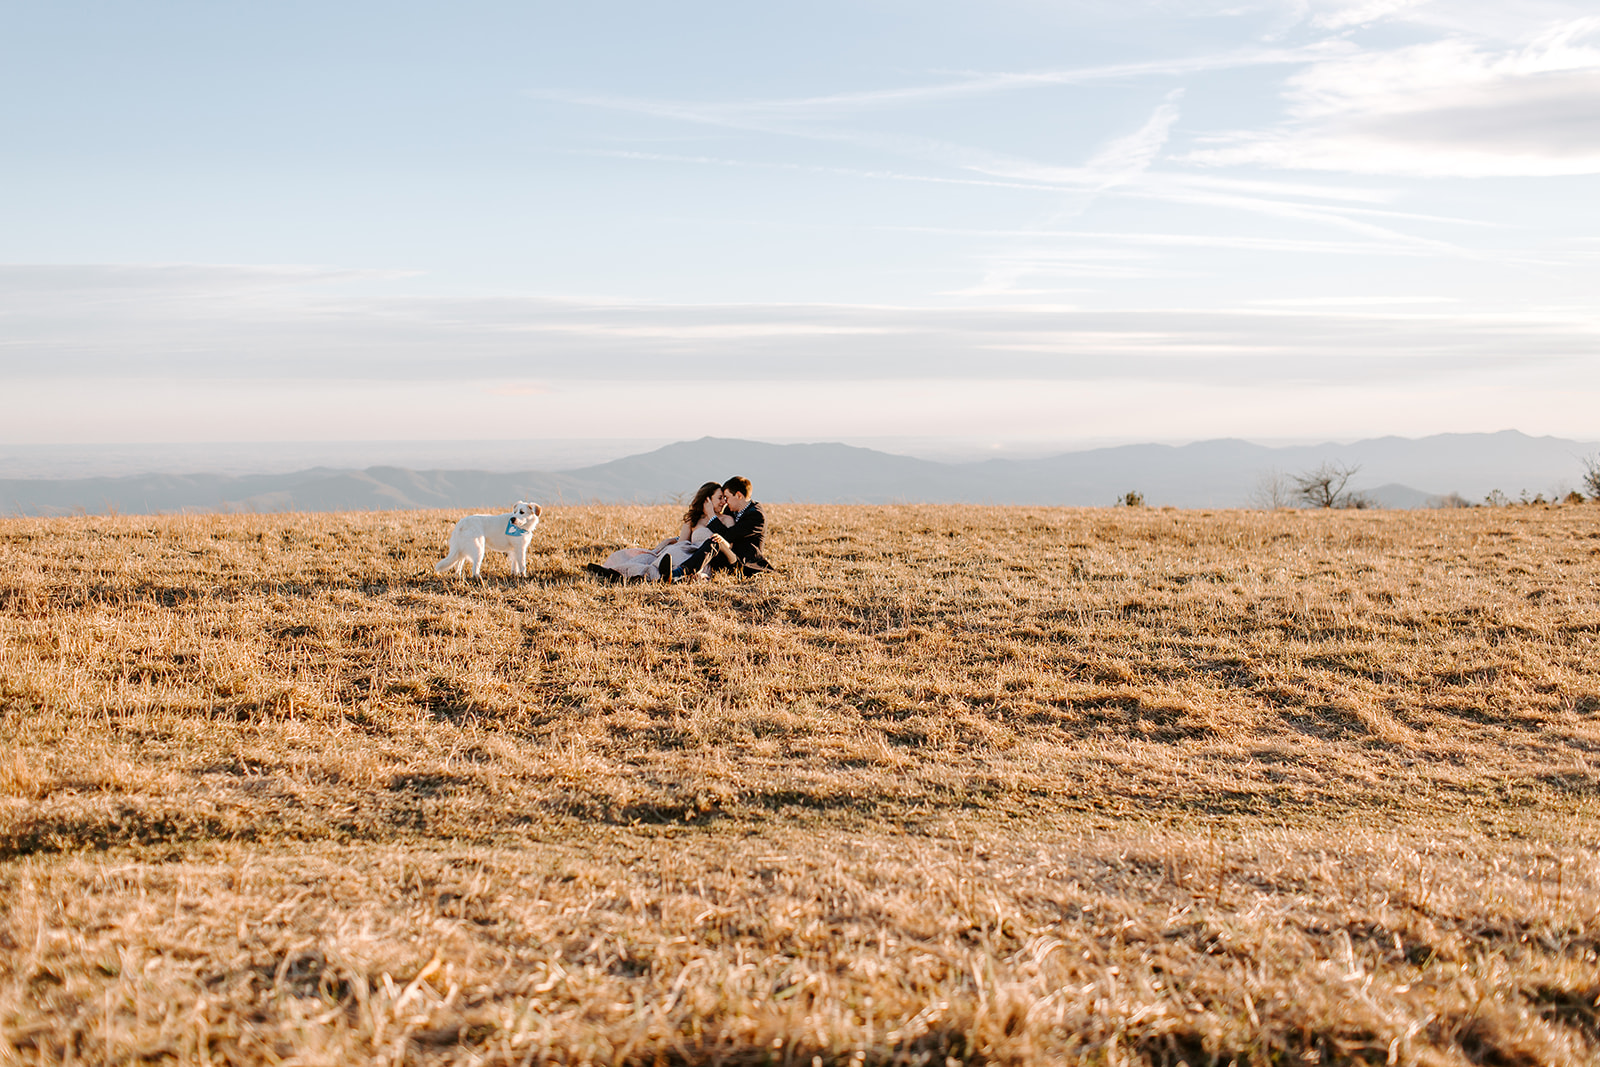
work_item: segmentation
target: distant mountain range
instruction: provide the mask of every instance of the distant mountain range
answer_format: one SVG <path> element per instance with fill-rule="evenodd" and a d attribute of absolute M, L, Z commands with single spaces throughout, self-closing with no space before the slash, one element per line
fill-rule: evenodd
<path fill-rule="evenodd" d="M 861 503 L 926 502 L 1088 506 L 1113 504 L 1132 491 L 1154 506 L 1235 507 L 1259 503 L 1267 480 L 1276 472 L 1281 480 L 1328 462 L 1361 468 L 1349 484 L 1381 507 L 1410 508 L 1430 505 L 1448 493 L 1477 502 L 1496 489 L 1509 497 L 1562 494 L 1580 484 L 1585 456 L 1595 456 L 1600 444 L 1504 432 L 1489 434 L 1448 434 L 1415 439 L 1384 437 L 1347 444 L 1271 447 L 1224 439 L 1179 446 L 1137 445 L 1076 451 L 1041 459 L 943 463 L 839 444 L 775 444 L 708 437 L 570 471 L 507 473 L 374 467 L 361 470 L 314 468 L 285 475 L 157 474 L 97 478 L 0 480 L 0 516 L 99 513 L 147 514 L 193 511 L 314 511 L 503 508 L 520 498 L 548 503 L 673 501 L 688 497 L 701 481 L 742 474 L 753 479 L 757 498 L 770 502 Z"/>

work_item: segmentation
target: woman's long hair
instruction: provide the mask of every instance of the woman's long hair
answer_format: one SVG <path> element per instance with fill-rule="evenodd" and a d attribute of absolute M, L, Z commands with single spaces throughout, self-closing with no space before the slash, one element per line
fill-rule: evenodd
<path fill-rule="evenodd" d="M 697 491 L 682 520 L 692 528 L 699 525 L 703 517 L 703 510 L 705 502 L 721 488 L 720 483 L 713 481 L 703 484 Z"/>

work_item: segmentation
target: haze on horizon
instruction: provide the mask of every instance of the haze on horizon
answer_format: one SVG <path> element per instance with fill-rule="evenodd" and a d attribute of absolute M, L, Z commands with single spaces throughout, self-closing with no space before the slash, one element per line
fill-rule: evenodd
<path fill-rule="evenodd" d="M 944 438 L 992 442 L 1338 438 L 1504 430 L 1592 439 L 1600 403 L 1600 218 L 1592 208 L 1600 162 L 1600 20 L 1589 3 L 1377 0 L 1139 3 L 817 3 L 798 10 L 729 4 L 388 3 L 217 5 L 192 0 L 124 6 L 67 1 L 12 10 L 0 49 L 0 136 L 6 163 L 0 210 L 0 444 L 748 437 L 762 439 Z"/>

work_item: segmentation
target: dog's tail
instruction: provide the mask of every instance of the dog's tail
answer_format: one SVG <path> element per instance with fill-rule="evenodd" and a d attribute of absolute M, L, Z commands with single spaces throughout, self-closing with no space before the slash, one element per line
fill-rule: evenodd
<path fill-rule="evenodd" d="M 449 554 L 443 559 L 434 564 L 435 571 L 441 574 L 453 567 L 458 567 L 466 558 L 464 554 L 452 548 Z"/>

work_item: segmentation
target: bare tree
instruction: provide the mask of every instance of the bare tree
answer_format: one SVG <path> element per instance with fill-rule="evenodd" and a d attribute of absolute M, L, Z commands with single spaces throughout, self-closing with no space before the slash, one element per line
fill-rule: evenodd
<path fill-rule="evenodd" d="M 1600 454 L 1582 458 L 1582 463 L 1586 469 L 1581 483 L 1591 499 L 1595 501 L 1600 501 Z"/>
<path fill-rule="evenodd" d="M 1249 503 L 1255 507 L 1267 510 L 1275 510 L 1291 507 L 1297 494 L 1290 478 L 1277 468 L 1270 468 L 1258 475 L 1255 485 L 1249 496 Z"/>
<path fill-rule="evenodd" d="M 1319 508 L 1365 507 L 1371 504 L 1362 495 L 1345 490 L 1348 482 L 1360 469 L 1360 465 L 1345 465 L 1329 461 L 1325 462 L 1315 469 L 1292 477 L 1295 496 L 1308 507 Z"/>

